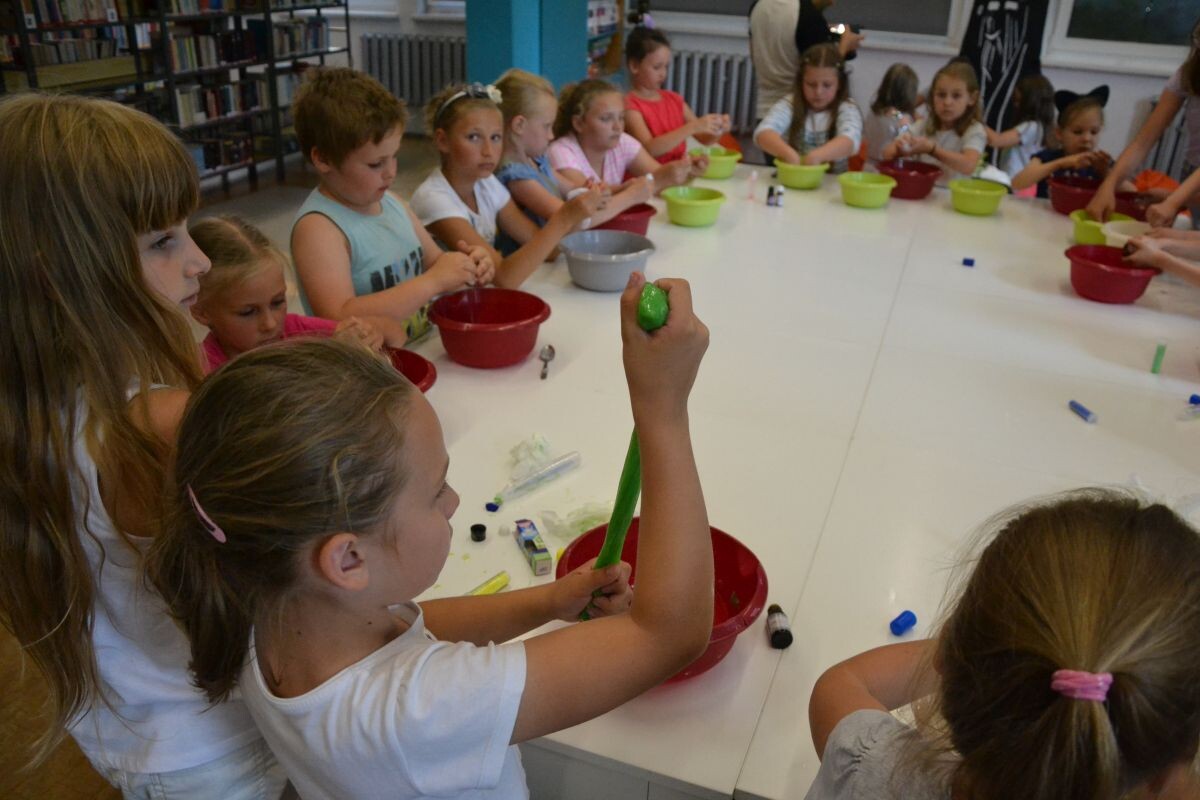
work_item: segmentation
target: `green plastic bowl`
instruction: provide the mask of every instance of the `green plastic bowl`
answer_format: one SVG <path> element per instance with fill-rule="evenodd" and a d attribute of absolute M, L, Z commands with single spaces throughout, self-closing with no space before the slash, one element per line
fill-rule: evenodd
<path fill-rule="evenodd" d="M 707 149 L 701 148 L 691 150 L 688 154 L 695 156 L 707 155 L 709 159 L 709 165 L 702 177 L 706 179 L 726 179 L 732 176 L 738 163 L 743 157 L 741 152 L 716 146 Z"/>
<path fill-rule="evenodd" d="M 998 209 L 1002 199 L 1007 193 L 1006 187 L 994 182 L 972 178 L 951 180 L 949 184 L 953 208 L 960 213 L 981 216 L 993 215 Z"/>
<path fill-rule="evenodd" d="M 814 165 L 791 165 L 776 158 L 774 164 L 778 172 L 779 180 L 785 187 L 795 189 L 814 189 L 820 186 L 823 177 L 830 167 L 829 163 Z"/>
<path fill-rule="evenodd" d="M 861 172 L 842 173 L 838 178 L 844 202 L 849 206 L 871 209 L 885 207 L 893 190 L 897 185 L 897 181 L 892 177 L 880 174 Z"/>
<path fill-rule="evenodd" d="M 1106 245 L 1107 243 L 1102 223 L 1090 217 L 1085 209 L 1080 208 L 1074 211 L 1069 215 L 1074 224 L 1074 240 L 1076 244 L 1087 245 Z M 1131 221 L 1132 217 L 1114 212 L 1110 216 L 1110 220 L 1125 221 Z"/>
<path fill-rule="evenodd" d="M 721 205 L 725 202 L 725 195 L 717 190 L 691 186 L 669 187 L 661 193 L 667 204 L 668 219 L 674 224 L 690 227 L 699 227 L 710 226 L 716 222 Z"/>

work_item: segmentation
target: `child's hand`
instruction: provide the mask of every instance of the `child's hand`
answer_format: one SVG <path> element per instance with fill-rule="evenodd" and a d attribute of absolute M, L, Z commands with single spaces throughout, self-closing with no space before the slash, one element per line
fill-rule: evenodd
<path fill-rule="evenodd" d="M 700 177 L 706 172 L 710 164 L 710 159 L 706 152 L 696 156 L 689 156 L 691 162 L 688 174 L 688 179 Z"/>
<path fill-rule="evenodd" d="M 633 204 L 646 203 L 652 198 L 654 190 L 654 183 L 651 175 L 646 175 L 631 180 L 627 182 L 622 190 L 622 194 L 626 191 L 630 192 Z"/>
<path fill-rule="evenodd" d="M 710 113 L 696 118 L 693 122 L 693 135 L 706 135 L 716 137 L 724 133 L 728 124 L 728 116 L 714 113 Z"/>
<path fill-rule="evenodd" d="M 344 342 L 354 344 L 360 344 L 375 352 L 380 352 L 384 344 L 384 334 L 369 323 L 354 317 L 349 317 L 339 322 L 333 333 L 332 337 Z"/>
<path fill-rule="evenodd" d="M 691 158 L 685 157 L 663 165 L 653 172 L 656 185 L 661 188 L 667 188 L 685 183 L 689 178 L 692 168 Z"/>
<path fill-rule="evenodd" d="M 1132 238 L 1126 245 L 1124 260 L 1132 265 L 1143 267 L 1163 269 L 1165 263 L 1169 260 L 1160 240 L 1145 236 Z"/>
<path fill-rule="evenodd" d="M 709 341 L 709 329 L 694 315 L 689 283 L 681 279 L 663 279 L 655 283 L 667 292 L 670 311 L 665 325 L 648 334 L 637 323 L 637 307 L 646 279 L 641 272 L 633 272 L 620 301 L 622 322 L 623 360 L 636 424 L 686 419 L 688 397 Z"/>
<path fill-rule="evenodd" d="M 820 158 L 812 153 L 810 153 L 803 156 L 800 162 L 805 165 L 816 165 L 824 162 Z"/>
<path fill-rule="evenodd" d="M 579 193 L 563 204 L 556 213 L 563 215 L 570 223 L 572 231 L 583 227 L 589 219 L 607 206 L 608 196 L 598 188 L 592 188 L 585 192 Z"/>
<path fill-rule="evenodd" d="M 591 618 L 627 613 L 632 603 L 632 589 L 629 582 L 632 567 L 623 561 L 602 570 L 594 570 L 595 558 L 549 585 L 552 587 L 552 612 L 555 618 L 570 622 L 578 620 L 585 608 Z"/>
<path fill-rule="evenodd" d="M 488 250 L 480 245 L 470 245 L 464 240 L 460 240 L 457 245 L 459 250 L 469 257 L 475 266 L 475 275 L 474 286 L 484 286 L 492 282 L 495 272 L 495 265 Z"/>
<path fill-rule="evenodd" d="M 1167 228 L 1171 228 L 1173 225 L 1178 212 L 1176 208 L 1170 204 L 1165 202 L 1160 202 L 1149 206 L 1146 211 L 1146 222 L 1156 229 Z"/>
<path fill-rule="evenodd" d="M 434 262 L 427 273 L 435 280 L 439 293 L 447 292 L 474 285 L 477 277 L 477 267 L 475 262 L 466 254 L 459 252 L 444 252 Z"/>

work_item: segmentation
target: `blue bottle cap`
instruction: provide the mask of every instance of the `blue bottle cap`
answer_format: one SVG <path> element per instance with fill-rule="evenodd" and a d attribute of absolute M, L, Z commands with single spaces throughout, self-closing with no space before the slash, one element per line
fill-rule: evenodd
<path fill-rule="evenodd" d="M 1189 398 L 1189 405 L 1200 405 L 1200 394 L 1192 394 Z"/>
<path fill-rule="evenodd" d="M 899 637 L 913 628 L 917 623 L 917 617 L 911 610 L 905 610 L 890 622 L 889 626 L 893 635 Z"/>
<path fill-rule="evenodd" d="M 494 502 L 489 502 L 485 504 L 486 510 L 490 512 L 495 512 L 499 510 L 499 505 Z"/>
<path fill-rule="evenodd" d="M 963 258 L 962 261 L 963 266 L 970 267 L 975 266 L 975 258 Z"/>

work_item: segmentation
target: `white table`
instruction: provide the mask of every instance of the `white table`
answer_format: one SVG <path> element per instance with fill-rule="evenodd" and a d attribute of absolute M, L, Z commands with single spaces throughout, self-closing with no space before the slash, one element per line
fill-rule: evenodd
<path fill-rule="evenodd" d="M 790 614 L 797 642 L 783 654 L 768 647 L 760 619 L 715 669 L 683 684 L 661 687 L 604 716 L 523 748 L 535 798 L 802 797 L 817 768 L 806 721 L 808 691 L 823 669 L 848 655 L 890 640 L 885 623 L 906 607 L 917 611 L 919 634 L 928 631 L 952 564 L 972 530 L 990 514 L 1028 496 L 1084 484 L 1129 482 L 1131 474 L 1170 496 L 1194 492 L 1200 481 L 1200 424 L 1175 421 L 1189 393 L 1200 390 L 1196 337 L 1200 292 L 1159 278 L 1134 306 L 1106 306 L 1076 298 L 1067 281 L 1070 222 L 1042 203 L 1006 198 L 997 217 L 973 218 L 953 213 L 945 189 L 920 202 L 893 200 L 885 211 L 846 208 L 834 177 L 813 192 L 789 191 L 782 210 L 764 206 L 769 170 L 761 169 L 756 200 L 746 199 L 748 166 L 734 180 L 706 183 L 729 195 L 716 226 L 704 230 L 669 226 L 662 203 L 648 233 L 659 249 L 648 265 L 649 277 L 683 276 L 691 281 L 697 309 L 713 336 L 692 400 L 693 434 L 711 522 L 745 542 L 766 565 L 772 601 Z M 554 311 L 538 337 L 559 353 L 543 383 L 536 358 L 503 371 L 472 370 L 450 362 L 436 336 L 417 347 L 440 371 L 428 396 L 442 419 L 451 457 L 450 480 L 462 496 L 450 559 L 431 597 L 462 593 L 504 568 L 517 588 L 535 581 L 512 540 L 498 536 L 499 525 L 549 509 L 562 515 L 589 501 L 612 501 L 631 425 L 620 360 L 617 295 L 586 292 L 572 285 L 562 261 L 542 267 L 524 287 L 546 299 Z M 538 431 L 559 451 L 581 450 L 583 468 L 491 515 L 482 506 L 506 481 L 508 448 Z M 1099 425 L 1086 425 L 1065 408 L 1074 398 L 1099 414 Z M 1163 375 L 1148 372 L 1159 340 L 1168 343 Z M 472 544 L 467 530 L 473 521 L 489 524 L 488 541 Z"/>

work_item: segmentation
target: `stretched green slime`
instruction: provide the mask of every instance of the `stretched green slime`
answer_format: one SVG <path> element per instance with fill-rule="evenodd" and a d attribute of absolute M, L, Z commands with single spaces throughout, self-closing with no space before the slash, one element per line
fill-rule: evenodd
<path fill-rule="evenodd" d="M 641 476 L 640 450 L 636 428 L 632 434 L 620 478 L 616 498 L 601 551 L 594 565 L 594 569 L 603 569 L 619 562 L 632 516 L 640 495 Z M 649 332 L 661 327 L 665 324 L 669 311 L 667 292 L 648 282 L 644 287 L 638 305 L 637 319 L 640 327 Z M 586 609 L 581 615 L 581 619 L 589 619 Z"/>

